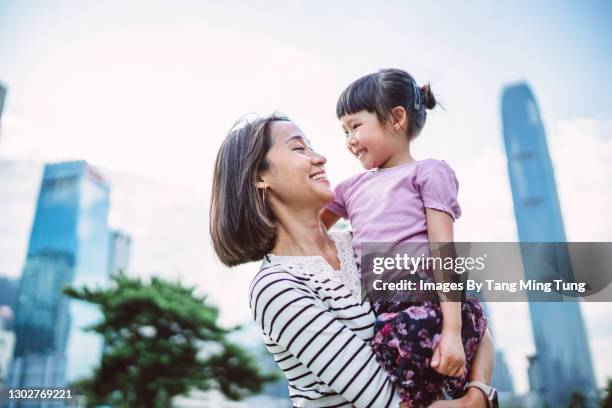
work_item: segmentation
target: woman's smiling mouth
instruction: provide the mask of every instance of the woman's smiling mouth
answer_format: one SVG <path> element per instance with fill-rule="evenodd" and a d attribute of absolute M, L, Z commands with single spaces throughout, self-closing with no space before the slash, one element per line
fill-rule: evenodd
<path fill-rule="evenodd" d="M 330 184 L 328 179 L 327 178 L 326 173 L 322 170 L 321 170 L 309 176 L 310 179 L 316 182 L 320 182 L 328 185 Z"/>

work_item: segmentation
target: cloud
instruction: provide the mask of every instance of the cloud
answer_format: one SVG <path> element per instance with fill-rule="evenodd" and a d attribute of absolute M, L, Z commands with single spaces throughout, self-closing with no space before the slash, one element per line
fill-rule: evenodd
<path fill-rule="evenodd" d="M 224 266 L 214 257 L 208 234 L 208 193 L 117 171 L 100 169 L 112 186 L 110 224 L 132 236 L 131 274 L 141 276 L 159 275 L 171 279 L 181 279 L 184 283 L 197 286 L 199 292 L 209 294 L 212 301 L 219 305 L 223 322 L 229 325 L 250 320 L 247 298 L 248 284 L 258 268 L 257 262 L 231 269 Z M 608 123 L 585 119 L 559 122 L 549 130 L 548 138 L 555 169 L 567 234 L 570 240 L 611 240 L 612 220 L 608 217 L 598 218 L 593 210 L 602 211 L 610 208 L 610 161 L 612 127 Z M 460 200 L 464 214 L 456 225 L 456 241 L 515 241 L 517 237 L 504 153 L 491 148 L 485 148 L 469 157 L 448 159 L 460 179 Z M 8 215 L 0 226 L 0 271 L 15 276 L 21 273 L 42 167 L 39 163 L 0 159 L 0 213 Z M 517 303 L 499 303 L 489 305 L 496 346 L 504 350 L 518 390 L 527 390 L 526 357 L 534 351 L 527 304 Z M 612 375 L 608 346 L 612 341 L 612 333 L 605 317 L 612 311 L 611 304 L 585 303 L 581 305 L 591 343 L 591 350 L 599 384 Z"/>
<path fill-rule="evenodd" d="M 612 219 L 609 214 L 612 203 L 612 121 L 601 121 L 585 118 L 561 121 L 549 131 L 553 137 L 549 137 L 550 151 L 553 161 L 567 237 L 568 241 L 612 241 Z"/>
<path fill-rule="evenodd" d="M 222 321 L 227 324 L 236 324 L 250 319 L 246 295 L 251 278 L 259 266 L 252 264 L 230 269 L 221 264 L 214 255 L 209 237 L 208 218 L 208 203 L 205 195 L 153 180 L 118 172 L 103 171 L 112 187 L 111 200 L 110 224 L 132 236 L 132 249 L 129 273 L 140 276 L 158 275 L 170 279 L 180 279 L 184 284 L 196 286 L 198 292 L 207 294 L 213 302 L 220 306 Z"/>
<path fill-rule="evenodd" d="M 585 118 L 559 121 L 546 131 L 551 158 L 553 163 L 566 234 L 568 241 L 612 241 L 612 218 L 607 216 L 612 205 L 612 122 Z M 480 152 L 457 162 L 451 162 L 458 176 L 460 183 L 459 199 L 462 206 L 463 215 L 456 224 L 456 241 L 517 241 L 517 233 L 507 169 L 507 161 L 503 152 L 488 147 Z M 528 386 L 526 374 L 527 363 L 526 356 L 534 352 L 528 306 L 520 303 L 497 303 L 490 306 L 497 347 L 504 349 L 518 390 L 526 390 Z M 581 307 L 589 339 L 598 385 L 603 386 L 607 378 L 612 377 L 612 370 L 609 347 L 612 342 L 612 331 L 608 325 L 601 325 L 607 319 L 603 316 L 612 312 L 612 303 L 582 303 Z"/>
<path fill-rule="evenodd" d="M 140 276 L 158 275 L 171 279 L 180 279 L 186 284 L 197 286 L 199 292 L 206 293 L 222 308 L 222 320 L 230 325 L 250 319 L 246 297 L 250 278 L 258 266 L 253 264 L 231 269 L 227 268 L 215 259 L 208 235 L 208 202 L 204 195 L 149 179 L 119 172 L 99 169 L 111 186 L 111 208 L 109 216 L 110 225 L 127 233 L 132 239 L 132 249 L 130 265 L 131 273 Z M 0 159 L 0 211 L 3 221 L 0 225 L 0 274 L 16 277 L 20 276 L 25 259 L 42 173 L 43 165 L 37 162 Z"/>
<path fill-rule="evenodd" d="M 42 175 L 42 164 L 34 162 L 25 162 L 0 159 L 0 210 L 0 254 L 0 273 L 13 277 L 20 276 L 25 259 L 30 232 L 33 220 L 38 192 Z"/>

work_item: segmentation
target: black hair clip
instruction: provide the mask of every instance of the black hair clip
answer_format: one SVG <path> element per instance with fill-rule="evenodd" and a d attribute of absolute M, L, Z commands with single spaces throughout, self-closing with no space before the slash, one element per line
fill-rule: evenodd
<path fill-rule="evenodd" d="M 414 108 L 417 112 L 420 108 L 420 103 L 421 105 L 420 96 L 420 90 L 416 83 L 417 82 L 412 82 L 413 87 L 414 101 Z"/>

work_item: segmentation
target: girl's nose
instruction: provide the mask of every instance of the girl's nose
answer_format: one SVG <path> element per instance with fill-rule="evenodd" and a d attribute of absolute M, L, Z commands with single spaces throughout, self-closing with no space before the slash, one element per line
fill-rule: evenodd
<path fill-rule="evenodd" d="M 348 134 L 347 144 L 350 146 L 354 146 L 357 144 L 357 140 L 353 133 L 352 132 Z"/>

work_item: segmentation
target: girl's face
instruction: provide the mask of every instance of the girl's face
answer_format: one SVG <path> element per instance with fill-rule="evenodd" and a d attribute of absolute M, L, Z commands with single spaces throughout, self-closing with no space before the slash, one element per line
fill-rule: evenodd
<path fill-rule="evenodd" d="M 260 188 L 264 185 L 269 186 L 268 197 L 273 197 L 288 206 L 298 206 L 304 208 L 321 208 L 326 204 L 334 199 L 334 193 L 327 178 L 323 167 L 326 162 L 326 158 L 312 150 L 309 141 L 303 133 L 292 121 L 276 121 L 270 124 L 271 137 L 273 144 L 265 157 L 270 164 L 269 169 L 259 175 L 264 184 L 258 186 Z"/>
<path fill-rule="evenodd" d="M 401 146 L 398 145 L 398 138 L 390 131 L 389 126 L 381 122 L 376 114 L 365 110 L 354 113 L 345 115 L 340 118 L 341 125 L 346 135 L 346 142 L 349 152 L 357 158 L 365 169 L 369 170 L 373 168 L 383 168 L 385 164 Z"/>

